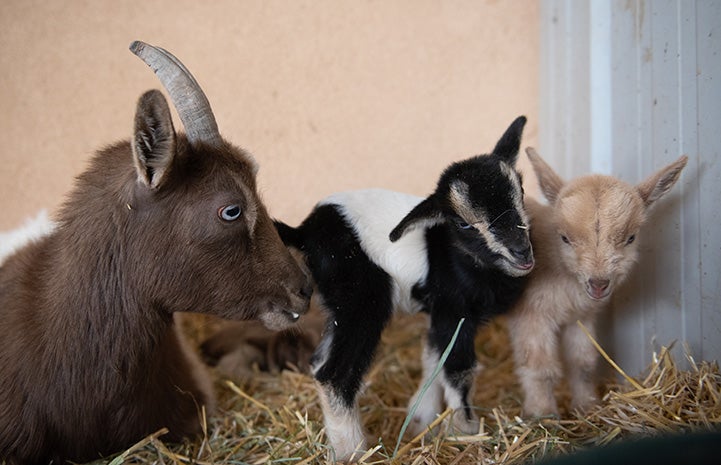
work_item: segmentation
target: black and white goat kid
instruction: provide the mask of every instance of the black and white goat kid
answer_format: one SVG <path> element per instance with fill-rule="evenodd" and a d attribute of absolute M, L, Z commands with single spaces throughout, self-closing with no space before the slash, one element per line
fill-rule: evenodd
<path fill-rule="evenodd" d="M 319 385 L 327 435 L 338 460 L 347 460 L 366 445 L 357 407 L 357 396 L 364 376 L 370 365 L 384 327 L 396 308 L 411 312 L 424 311 L 430 315 L 430 327 L 423 356 L 424 380 L 429 378 L 463 317 L 464 323 L 442 371 L 425 394 L 414 416 L 412 428 L 419 433 L 441 412 L 443 401 L 454 410 L 454 426 L 467 434 L 477 431 L 478 421 L 470 402 L 476 363 L 474 337 L 478 326 L 493 316 L 506 311 L 521 294 L 526 275 L 534 266 L 520 176 L 515 168 L 525 117 L 519 117 L 506 130 L 491 154 L 477 156 L 453 164 L 444 171 L 433 194 L 424 199 L 401 193 L 378 189 L 356 191 L 334 194 L 320 202 L 298 228 L 275 223 L 285 244 L 302 250 L 315 282 L 317 295 L 328 316 L 327 328 L 312 360 L 312 371 Z"/>

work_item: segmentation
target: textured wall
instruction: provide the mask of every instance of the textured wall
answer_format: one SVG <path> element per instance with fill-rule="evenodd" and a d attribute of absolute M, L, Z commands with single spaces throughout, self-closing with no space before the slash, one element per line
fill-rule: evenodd
<path fill-rule="evenodd" d="M 175 0 L 126 2 L 5 0 L 0 3 L 0 139 L 4 142 L 0 157 L 0 230 L 10 228 L 43 207 L 54 211 L 95 149 L 130 135 L 136 99 L 146 89 L 160 86 L 149 69 L 126 49 L 134 38 L 168 48 L 190 68 L 208 95 L 223 135 L 254 153 L 261 165 L 260 185 L 272 214 L 293 223 L 301 219 L 318 199 L 334 191 L 362 187 L 386 187 L 422 195 L 431 191 L 441 170 L 453 160 L 490 150 L 506 126 L 520 113 L 530 117 L 524 143 L 535 143 L 538 120 L 538 4 L 533 1 L 330 1 L 199 1 Z"/>

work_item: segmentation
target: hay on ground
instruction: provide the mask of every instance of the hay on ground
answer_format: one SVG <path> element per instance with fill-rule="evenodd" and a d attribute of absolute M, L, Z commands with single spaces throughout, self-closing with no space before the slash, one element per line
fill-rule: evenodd
<path fill-rule="evenodd" d="M 643 377 L 607 381 L 603 387 L 604 396 L 599 406 L 583 414 L 562 409 L 569 396 L 561 388 L 562 419 L 525 420 L 520 417 L 521 393 L 515 377 L 509 344 L 502 319 L 482 330 L 477 340 L 477 352 L 482 368 L 478 376 L 474 400 L 481 422 L 478 434 L 453 437 L 446 429 L 451 412 L 444 412 L 439 419 L 441 433 L 434 437 L 403 438 L 397 453 L 393 455 L 406 414 L 407 403 L 416 389 L 421 376 L 420 339 L 426 324 L 422 316 L 400 316 L 386 331 L 360 401 L 361 414 L 369 437 L 369 452 L 357 460 L 364 464 L 514 464 L 525 463 L 591 446 L 608 444 L 625 438 L 720 428 L 721 424 L 721 377 L 717 363 L 690 361 L 689 371 L 681 371 L 666 348 L 655 356 Z M 279 374 L 259 373 L 246 380 L 216 380 L 219 397 L 219 411 L 207 421 L 203 437 L 181 444 L 165 444 L 162 431 L 150 436 L 115 458 L 114 463 L 209 464 L 328 464 L 333 462 L 325 441 L 321 411 L 313 378 L 291 370 Z"/>

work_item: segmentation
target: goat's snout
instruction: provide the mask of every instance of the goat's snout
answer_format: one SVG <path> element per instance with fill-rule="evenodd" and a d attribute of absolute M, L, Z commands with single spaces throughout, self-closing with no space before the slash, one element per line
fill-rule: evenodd
<path fill-rule="evenodd" d="M 310 301 L 313 291 L 311 280 L 307 279 L 293 292 L 291 292 L 292 296 L 291 301 L 293 308 L 292 313 L 296 319 L 301 315 L 307 314 L 310 306 Z M 299 315 L 296 318 L 295 315 Z"/>
<path fill-rule="evenodd" d="M 301 297 L 307 299 L 305 300 L 310 300 L 311 297 L 313 293 L 313 287 L 312 283 L 308 278 L 304 284 L 303 284 L 298 293 Z"/>
<path fill-rule="evenodd" d="M 513 269 L 518 270 L 513 273 L 522 275 L 526 274 L 532 270 L 535 264 L 532 248 L 528 242 L 509 247 L 508 250 L 512 260 L 508 260 Z"/>
<path fill-rule="evenodd" d="M 610 294 L 610 280 L 606 278 L 593 277 L 588 279 L 586 288 L 587 292 L 592 299 L 598 300 L 602 299 L 606 297 Z"/>
<path fill-rule="evenodd" d="M 533 265 L 533 256 L 532 249 L 529 245 L 524 247 L 518 247 L 510 248 L 509 250 L 513 257 L 521 264 L 523 264 L 529 267 Z"/>

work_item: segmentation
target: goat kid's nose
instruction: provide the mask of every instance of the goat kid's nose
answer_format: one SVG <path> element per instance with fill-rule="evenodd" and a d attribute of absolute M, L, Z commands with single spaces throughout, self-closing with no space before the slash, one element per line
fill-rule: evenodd
<path fill-rule="evenodd" d="M 518 248 L 511 247 L 511 253 L 514 257 L 519 258 L 526 258 L 531 253 L 531 249 L 530 247 Z"/>
<path fill-rule="evenodd" d="M 514 258 L 518 259 L 520 261 L 530 261 L 530 257 L 532 256 L 531 247 L 530 246 L 522 248 L 510 248 L 509 250 Z"/>
<path fill-rule="evenodd" d="M 603 291 L 607 289 L 610 283 L 610 280 L 608 279 L 590 278 L 588 281 L 590 286 L 595 290 L 599 291 Z"/>
<path fill-rule="evenodd" d="M 313 286 L 311 282 L 307 281 L 301 288 L 299 292 L 299 295 L 304 298 L 309 299 L 311 298 L 313 291 Z"/>

